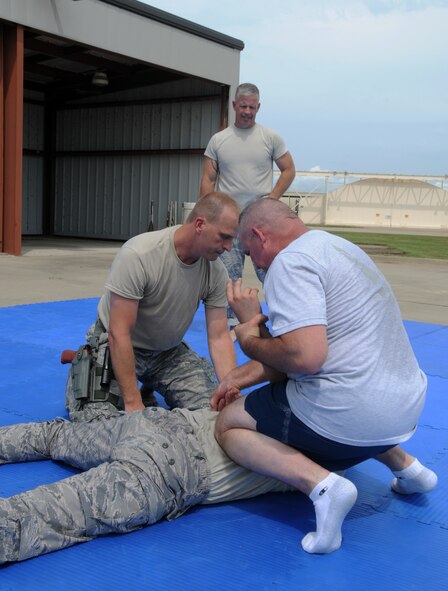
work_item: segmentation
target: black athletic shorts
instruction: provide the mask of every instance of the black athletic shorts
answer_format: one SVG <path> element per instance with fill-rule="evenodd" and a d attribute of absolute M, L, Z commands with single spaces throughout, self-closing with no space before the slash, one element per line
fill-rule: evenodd
<path fill-rule="evenodd" d="M 391 445 L 368 447 L 353 446 L 335 442 L 316 433 L 296 417 L 291 410 L 286 395 L 286 386 L 287 380 L 263 386 L 251 392 L 245 396 L 245 410 L 255 419 L 257 431 L 299 450 L 306 456 L 321 466 L 331 471 L 337 471 L 344 470 L 390 449 L 396 445 Z"/>

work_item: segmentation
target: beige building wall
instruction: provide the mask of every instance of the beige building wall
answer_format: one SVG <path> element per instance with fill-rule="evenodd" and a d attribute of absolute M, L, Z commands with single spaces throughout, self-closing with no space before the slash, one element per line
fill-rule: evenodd
<path fill-rule="evenodd" d="M 426 182 L 415 180 L 400 180 L 367 179 L 351 183 L 333 191 L 305 194 L 289 194 L 283 200 L 296 210 L 306 224 L 341 226 L 365 226 L 395 228 L 448 229 L 448 191 Z"/>

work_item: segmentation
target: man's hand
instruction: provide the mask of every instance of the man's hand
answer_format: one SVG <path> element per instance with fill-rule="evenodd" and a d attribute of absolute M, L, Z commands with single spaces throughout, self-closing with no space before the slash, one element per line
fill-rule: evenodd
<path fill-rule="evenodd" d="M 265 323 L 268 319 L 268 317 L 261 313 L 257 313 L 252 319 L 247 322 L 238 325 L 234 327 L 236 337 L 239 343 L 242 350 L 244 351 L 245 344 L 249 339 L 253 337 L 260 338 L 260 329 Z"/>
<path fill-rule="evenodd" d="M 144 409 L 145 407 L 140 397 L 140 400 L 133 401 L 131 402 L 125 403 L 125 411 L 130 413 L 131 412 L 140 411 Z"/>
<path fill-rule="evenodd" d="M 210 401 L 210 405 L 212 409 L 219 411 L 232 402 L 241 396 L 240 389 L 239 385 L 229 377 L 225 377 L 221 382 L 217 388 L 213 392 Z"/>
<path fill-rule="evenodd" d="M 240 278 L 233 284 L 231 279 L 228 280 L 226 292 L 229 305 L 237 317 L 240 323 L 245 323 L 252 319 L 255 316 L 261 313 L 261 308 L 258 296 L 259 289 L 247 287 L 242 290 L 242 279 Z"/>

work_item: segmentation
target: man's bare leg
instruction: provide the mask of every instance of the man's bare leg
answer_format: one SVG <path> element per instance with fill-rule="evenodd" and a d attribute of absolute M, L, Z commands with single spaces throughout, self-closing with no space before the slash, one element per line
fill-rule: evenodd
<path fill-rule="evenodd" d="M 396 446 L 374 458 L 390 468 L 396 477 L 392 481 L 391 486 L 394 491 L 400 494 L 426 493 L 433 489 L 437 484 L 437 475 L 431 470 L 422 465 L 419 460 L 406 452 L 400 446 Z"/>
<path fill-rule="evenodd" d="M 341 527 L 346 516 L 355 503 L 357 496 L 356 487 L 348 480 L 323 468 L 296 450 L 273 439 L 255 431 L 256 421 L 244 410 L 244 399 L 240 398 L 220 412 L 217 423 L 216 438 L 228 455 L 237 463 L 256 472 L 278 479 L 296 488 L 308 496 L 313 502 L 316 514 L 316 531 L 308 533 L 302 540 L 302 546 L 305 551 L 312 553 L 329 553 L 339 548 L 342 540 Z"/>

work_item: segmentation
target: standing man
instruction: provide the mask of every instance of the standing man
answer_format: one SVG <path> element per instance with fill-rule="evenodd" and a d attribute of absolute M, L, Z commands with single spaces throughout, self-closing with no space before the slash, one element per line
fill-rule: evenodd
<path fill-rule="evenodd" d="M 254 84 L 244 83 L 237 87 L 235 99 L 232 103 L 235 114 L 235 124 L 212 136 L 206 149 L 203 171 L 200 188 L 200 196 L 203 197 L 214 190 L 223 191 L 233 196 L 242 209 L 250 203 L 262 197 L 280 199 L 295 178 L 295 164 L 282 138 L 274 131 L 256 123 L 256 116 L 260 107 L 258 88 Z M 230 278 L 235 281 L 242 276 L 245 257 L 238 239 L 234 241 L 232 251 L 225 252 L 221 257 L 228 271 Z M 273 165 L 274 161 L 280 171 L 280 176 L 273 188 Z M 230 327 L 237 323 L 236 317 L 229 308 L 228 313 Z M 258 275 L 260 279 L 264 279 L 264 274 Z"/>
<path fill-rule="evenodd" d="M 188 407 L 193 409 L 204 405 L 204 393 L 210 395 L 216 385 L 213 369 L 207 360 L 201 358 L 182 340 L 202 300 L 204 304 L 209 350 L 218 381 L 236 365 L 235 351 L 227 329 L 226 314 L 227 299 L 225 289 L 228 276 L 225 267 L 217 257 L 232 248 L 232 242 L 237 233 L 239 208 L 234 199 L 223 193 L 212 193 L 196 204 L 185 224 L 142 234 L 132 238 L 123 245 L 114 260 L 105 286 L 106 290 L 98 305 L 98 317 L 94 331 L 101 343 L 108 341 L 114 374 L 119 387 L 118 397 L 111 393 L 106 401 L 100 402 L 73 393 L 73 381 L 69 378 L 67 392 L 67 405 L 73 420 L 85 420 L 97 405 L 112 403 L 128 412 L 145 408 L 137 380 L 141 381 L 146 391 L 158 390 L 170 407 Z"/>
<path fill-rule="evenodd" d="M 427 381 L 416 360 L 403 325 L 399 308 L 390 285 L 364 251 L 348 241 L 319 230 L 309 230 L 284 203 L 265 198 L 244 209 L 240 219 L 240 236 L 243 248 L 256 265 L 267 271 L 264 289 L 272 327 L 271 335 L 267 330 L 255 289 L 241 290 L 241 281 L 228 285 L 228 299 L 242 324 L 234 328 L 241 348 L 251 360 L 246 366 L 232 370 L 213 394 L 212 408 L 223 408 L 217 423 L 217 440 L 232 459 L 245 467 L 283 481 L 307 494 L 315 504 L 317 528 L 302 539 L 302 548 L 311 553 L 328 553 L 340 548 L 342 522 L 358 497 L 356 488 L 349 480 L 335 473 L 373 457 L 394 471 L 393 490 L 401 494 L 426 493 L 436 486 L 438 476 L 398 446 L 413 436 L 424 405 Z M 238 396 L 240 389 L 266 381 L 271 383 L 242 397 Z"/>

